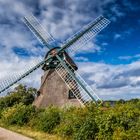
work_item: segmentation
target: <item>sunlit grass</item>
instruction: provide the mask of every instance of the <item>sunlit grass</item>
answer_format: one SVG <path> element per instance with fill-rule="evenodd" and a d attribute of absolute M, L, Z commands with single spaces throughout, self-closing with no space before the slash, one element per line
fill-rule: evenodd
<path fill-rule="evenodd" d="M 24 125 L 24 127 L 14 126 L 8 126 L 4 125 L 0 120 L 0 126 L 9 130 L 22 134 L 28 137 L 32 138 L 36 140 L 71 140 L 67 138 L 61 138 L 60 136 L 48 134 L 44 132 L 33 130 L 33 129 L 29 127 L 25 127 Z"/>

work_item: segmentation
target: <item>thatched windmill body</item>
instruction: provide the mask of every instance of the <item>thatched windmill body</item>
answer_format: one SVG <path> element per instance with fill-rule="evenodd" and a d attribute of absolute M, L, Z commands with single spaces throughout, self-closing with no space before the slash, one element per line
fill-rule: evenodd
<path fill-rule="evenodd" d="M 50 62 L 52 63 L 48 63 L 44 64 L 42 68 L 44 72 L 44 74 L 41 78 L 41 84 L 40 88 L 38 92 L 38 94 L 33 104 L 38 107 L 43 107 L 51 105 L 62 106 L 70 106 L 72 105 L 81 106 L 80 102 L 77 99 L 74 95 L 72 91 L 70 89 L 66 84 L 65 82 L 60 76 L 57 72 L 55 68 L 57 67 L 57 63 L 59 63 L 55 57 L 52 59 L 54 60 Z M 62 53 L 64 54 L 61 54 L 62 59 L 63 59 L 73 67 L 71 68 L 70 68 L 73 72 L 77 70 L 78 68 L 76 64 L 74 62 L 66 52 Z M 51 54 L 51 55 L 55 55 L 55 50 L 60 48 L 54 48 L 46 54 L 45 59 Z M 69 81 L 69 85 L 75 83 L 71 83 L 75 81 L 72 80 L 72 82 Z M 63 73 L 67 71 L 63 70 Z M 66 75 L 65 77 L 66 79 L 68 75 Z M 77 88 L 78 91 L 78 87 L 74 87 Z M 72 89 L 75 90 L 77 89 Z"/>

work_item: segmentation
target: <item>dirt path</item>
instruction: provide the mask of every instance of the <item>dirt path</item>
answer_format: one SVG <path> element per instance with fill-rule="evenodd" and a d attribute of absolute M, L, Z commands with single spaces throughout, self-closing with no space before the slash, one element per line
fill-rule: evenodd
<path fill-rule="evenodd" d="M 26 137 L 22 135 L 8 130 L 0 127 L 0 140 L 33 140 L 33 139 Z"/>

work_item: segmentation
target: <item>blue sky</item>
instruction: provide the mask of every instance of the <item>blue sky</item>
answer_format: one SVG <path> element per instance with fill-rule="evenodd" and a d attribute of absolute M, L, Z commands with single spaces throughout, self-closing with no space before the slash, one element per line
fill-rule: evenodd
<path fill-rule="evenodd" d="M 36 16 L 47 31 L 53 35 L 55 39 L 61 42 L 65 40 L 77 31 L 83 26 L 100 15 L 102 14 L 111 21 L 108 27 L 106 28 L 84 47 L 74 54 L 73 57 L 79 67 L 79 72 L 83 77 L 92 87 L 102 99 L 123 99 L 140 98 L 140 13 L 140 1 L 128 0 L 66 0 L 19 0 L 0 0 L 0 71 L 0 79 L 2 80 L 16 73 L 21 73 L 27 66 L 27 68 L 35 64 L 39 61 L 42 60 L 47 49 L 43 47 L 27 28 L 22 21 L 22 18 L 32 13 Z M 40 83 L 40 78 L 43 71 L 39 70 L 21 82 L 38 88 Z"/>

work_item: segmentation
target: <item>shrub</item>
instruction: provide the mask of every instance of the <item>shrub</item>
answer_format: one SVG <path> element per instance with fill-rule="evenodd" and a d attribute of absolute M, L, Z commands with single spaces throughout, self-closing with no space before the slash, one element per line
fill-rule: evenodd
<path fill-rule="evenodd" d="M 137 129 L 139 128 L 136 128 L 138 122 L 140 114 L 140 110 L 138 108 L 137 103 L 136 105 L 131 103 L 128 103 L 124 104 L 118 104 L 114 107 L 109 110 L 107 110 L 101 115 L 97 117 L 97 123 L 99 128 L 99 132 L 97 138 L 100 139 L 111 139 L 116 136 L 118 135 L 118 138 L 123 139 L 127 139 L 131 138 L 130 134 L 128 135 L 127 133 L 131 131 L 132 133 L 136 135 L 138 134 Z M 136 129 L 134 130 L 135 127 Z"/>
<path fill-rule="evenodd" d="M 46 109 L 43 110 L 45 111 L 39 111 L 38 115 L 37 115 L 35 119 L 34 117 L 32 121 L 31 119 L 30 125 L 34 124 L 34 128 L 35 128 L 42 131 L 50 133 L 52 133 L 53 129 L 60 123 L 60 113 L 61 113 L 60 109 L 59 109 L 56 107 L 51 106 Z"/>
<path fill-rule="evenodd" d="M 95 139 L 96 135 L 98 131 L 98 127 L 93 117 L 94 116 L 89 116 L 91 115 L 87 116 L 87 117 L 84 121 L 80 128 L 79 127 L 79 131 L 78 129 L 74 134 L 74 139 L 77 140 L 91 140 Z"/>
<path fill-rule="evenodd" d="M 9 95 L 5 97 L 1 97 L 0 100 L 0 110 L 2 110 L 6 108 L 6 107 L 10 107 L 20 102 L 21 98 L 21 96 L 17 94 L 13 94 Z"/>
<path fill-rule="evenodd" d="M 5 124 L 10 125 L 14 124 L 19 125 L 20 125 L 20 126 L 29 122 L 29 120 L 35 111 L 35 108 L 32 106 L 31 105 L 27 106 L 22 103 L 15 105 L 12 107 L 6 108 L 2 113 L 2 120 Z"/>
<path fill-rule="evenodd" d="M 11 107 L 16 104 L 22 103 L 26 105 L 28 105 L 32 103 L 34 99 L 34 96 L 36 92 L 36 89 L 32 88 L 27 88 L 26 86 L 20 85 L 18 86 L 17 86 L 13 92 L 9 93 L 9 95 L 5 97 L 1 97 L 0 100 L 0 110 L 2 110 L 8 107 Z"/>
<path fill-rule="evenodd" d="M 65 137 L 65 136 L 72 137 L 78 132 L 81 126 L 85 120 L 85 118 L 87 115 L 87 109 L 85 108 L 73 108 L 73 107 L 69 109 L 64 111 L 63 113 L 63 117 L 61 121 L 61 123 L 55 130 L 55 131 L 57 134 L 62 136 Z"/>
<path fill-rule="evenodd" d="M 108 113 L 109 111 L 105 112 L 102 112 L 104 113 L 96 118 L 96 123 L 98 124 L 99 132 L 96 138 L 99 139 L 111 139 L 112 135 L 114 131 L 113 129 L 114 127 L 115 122 L 116 124 L 116 118 L 113 113 L 109 112 L 111 113 Z"/>

